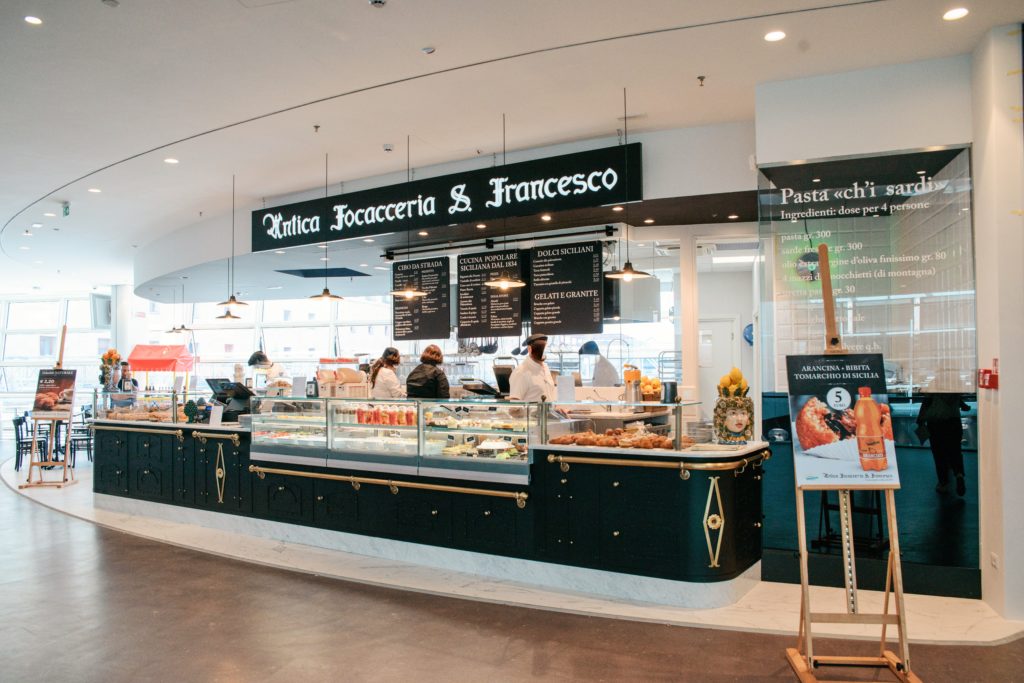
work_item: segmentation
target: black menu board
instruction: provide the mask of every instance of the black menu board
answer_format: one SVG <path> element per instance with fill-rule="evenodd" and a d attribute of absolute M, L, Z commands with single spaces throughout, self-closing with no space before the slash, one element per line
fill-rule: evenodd
<path fill-rule="evenodd" d="M 599 333 L 603 330 L 603 301 L 602 246 L 600 242 L 591 242 L 531 248 L 531 304 L 532 326 L 535 331 L 551 335 Z"/>
<path fill-rule="evenodd" d="M 427 296 L 408 298 L 395 295 L 393 307 L 393 336 L 395 340 L 448 339 L 450 332 L 449 258 L 444 257 L 394 263 L 392 270 L 393 288 L 398 291 L 409 287 L 425 292 Z"/>
<path fill-rule="evenodd" d="M 522 329 L 521 288 L 499 289 L 485 286 L 485 282 L 503 275 L 520 278 L 521 274 L 518 250 L 506 250 L 460 255 L 458 262 L 458 325 L 460 338 L 507 336 L 520 336 Z"/>

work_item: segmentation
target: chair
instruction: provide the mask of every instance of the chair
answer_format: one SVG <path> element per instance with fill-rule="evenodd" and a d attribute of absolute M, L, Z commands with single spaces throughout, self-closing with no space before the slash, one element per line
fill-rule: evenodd
<path fill-rule="evenodd" d="M 75 466 L 76 454 L 79 449 L 84 447 L 87 452 L 88 461 L 93 462 L 93 440 L 91 431 L 88 427 L 86 421 L 89 416 L 90 411 L 87 407 L 79 415 L 80 423 L 72 422 L 69 426 L 71 430 L 70 445 L 69 464 L 73 467 Z"/>
<path fill-rule="evenodd" d="M 12 420 L 14 426 L 16 442 L 15 457 L 15 471 L 20 470 L 23 457 L 27 456 L 31 457 L 32 443 L 32 436 L 26 417 L 17 417 Z M 45 438 L 37 437 L 37 451 L 45 450 L 46 446 Z"/>

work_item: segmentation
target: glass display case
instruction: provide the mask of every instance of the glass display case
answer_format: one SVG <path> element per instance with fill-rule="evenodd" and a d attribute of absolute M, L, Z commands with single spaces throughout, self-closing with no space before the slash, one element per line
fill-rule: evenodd
<path fill-rule="evenodd" d="M 411 474 L 416 474 L 419 452 L 420 401 L 409 399 L 371 400 L 363 399 L 328 399 L 328 411 L 330 430 L 330 448 L 327 454 L 326 466 L 331 467 Z"/>
<path fill-rule="evenodd" d="M 134 392 L 101 392 L 97 390 L 93 395 L 93 407 L 92 414 L 95 419 L 137 422 L 160 423 L 186 422 L 183 397 L 175 392 L 138 391 Z"/>
<path fill-rule="evenodd" d="M 619 403 L 580 402 L 557 405 L 566 418 L 561 420 L 547 420 L 544 445 L 563 447 L 577 447 L 599 451 L 616 451 L 628 449 L 654 452 L 683 450 L 694 446 L 693 430 L 687 427 L 698 419 L 694 409 L 700 402 L 661 403 L 657 402 Z"/>
<path fill-rule="evenodd" d="M 251 401 L 251 459 L 258 460 L 319 466 L 325 466 L 329 429 L 326 417 L 327 399 L 276 397 L 253 397 Z"/>

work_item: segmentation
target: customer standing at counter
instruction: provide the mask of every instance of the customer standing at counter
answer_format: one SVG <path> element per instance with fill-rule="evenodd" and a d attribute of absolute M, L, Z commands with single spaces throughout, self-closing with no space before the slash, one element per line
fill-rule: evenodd
<path fill-rule="evenodd" d="M 514 369 L 509 378 L 510 386 L 509 399 L 530 402 L 539 402 L 543 398 L 550 401 L 555 398 L 556 394 L 555 384 L 550 371 L 544 359 L 544 352 L 548 338 L 545 334 L 533 334 L 527 338 L 524 344 L 529 350 L 527 357 Z"/>
<path fill-rule="evenodd" d="M 396 348 L 387 347 L 380 358 L 373 363 L 370 374 L 371 398 L 378 399 L 392 399 L 405 397 L 405 393 L 397 377 L 395 370 L 400 361 L 400 353 Z"/>
<path fill-rule="evenodd" d="M 450 398 L 449 383 L 445 373 L 438 365 L 443 362 L 443 353 L 437 345 L 431 344 L 425 348 L 420 358 L 420 364 L 409 375 L 406 382 L 406 393 L 409 398 L 421 398 L 446 399 Z"/>

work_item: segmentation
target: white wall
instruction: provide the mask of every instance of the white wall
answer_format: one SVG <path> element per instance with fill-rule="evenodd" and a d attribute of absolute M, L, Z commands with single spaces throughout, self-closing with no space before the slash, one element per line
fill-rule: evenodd
<path fill-rule="evenodd" d="M 969 54 L 954 57 L 887 66 L 850 72 L 757 85 L 755 110 L 757 162 L 762 164 L 967 143 L 971 140 L 971 66 Z"/>
<path fill-rule="evenodd" d="M 993 29 L 973 53 L 973 99 L 974 145 L 973 149 L 975 250 L 977 263 L 977 315 L 979 367 L 991 367 L 993 357 L 1000 360 L 1001 385 L 998 391 L 979 389 L 979 449 L 981 557 L 983 576 L 983 598 L 1006 618 L 1024 619 L 1024 497 L 1017 485 L 1024 481 L 1024 459 L 1020 451 L 1020 411 L 1024 401 L 1024 357 L 1021 352 L 1024 335 L 1024 217 L 1024 132 L 1020 119 L 1022 102 L 1020 25 Z"/>
<path fill-rule="evenodd" d="M 753 300 L 753 274 L 751 269 L 746 271 L 714 272 L 698 273 L 697 279 L 698 287 L 698 318 L 733 316 L 739 319 L 739 329 L 753 322 L 754 305 Z M 740 349 L 740 369 L 748 380 L 753 377 L 753 347 L 741 339 L 739 343 Z"/>

